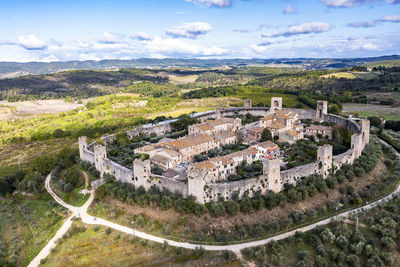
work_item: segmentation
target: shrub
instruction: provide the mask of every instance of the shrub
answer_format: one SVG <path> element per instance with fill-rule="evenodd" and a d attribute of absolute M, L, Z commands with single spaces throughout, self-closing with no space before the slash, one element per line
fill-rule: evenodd
<path fill-rule="evenodd" d="M 69 183 L 65 184 L 63 187 L 63 191 L 67 193 L 71 192 L 73 188 L 73 186 Z"/>
<path fill-rule="evenodd" d="M 162 210 L 166 210 L 172 207 L 173 202 L 171 198 L 167 196 L 163 196 L 161 200 L 161 208 Z"/>
<path fill-rule="evenodd" d="M 359 265 L 359 259 L 356 255 L 352 254 L 351 254 L 347 256 L 346 261 L 349 265 L 349 266 L 354 267 L 360 266 Z"/>
<path fill-rule="evenodd" d="M 196 256 L 200 257 L 204 255 L 205 250 L 201 245 L 200 247 L 196 247 L 195 250 L 195 252 Z"/>
<path fill-rule="evenodd" d="M 246 197 L 247 198 L 242 199 L 240 202 L 240 208 L 242 212 L 247 213 L 252 212 L 253 210 L 253 205 L 251 199 Z"/>
<path fill-rule="evenodd" d="M 106 234 L 109 235 L 111 234 L 112 230 L 111 228 L 107 228 L 105 231 Z"/>
<path fill-rule="evenodd" d="M 315 266 L 318 267 L 324 267 L 328 266 L 328 264 L 326 260 L 320 255 L 318 255 L 315 259 Z"/>
<path fill-rule="evenodd" d="M 165 251 L 168 247 L 168 243 L 165 239 L 162 245 L 162 250 Z"/>
<path fill-rule="evenodd" d="M 213 217 L 218 217 L 222 216 L 225 212 L 225 209 L 223 205 L 219 202 L 215 203 L 211 203 L 210 208 L 210 212 Z"/>
<path fill-rule="evenodd" d="M 304 260 L 306 259 L 309 254 L 310 253 L 306 250 L 300 250 L 302 251 L 298 251 L 297 256 L 298 259 L 303 261 Z"/>
<path fill-rule="evenodd" d="M 349 242 L 345 236 L 344 235 L 340 235 L 335 241 L 336 245 L 343 250 L 346 249 L 349 243 Z"/>
<path fill-rule="evenodd" d="M 233 216 L 237 215 L 237 214 L 240 210 L 240 206 L 237 202 L 233 201 L 228 201 L 226 204 L 226 210 L 228 214 Z"/>

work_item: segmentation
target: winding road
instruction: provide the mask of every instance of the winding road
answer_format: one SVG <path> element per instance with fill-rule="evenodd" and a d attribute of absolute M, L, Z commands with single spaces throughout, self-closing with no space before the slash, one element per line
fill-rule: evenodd
<path fill-rule="evenodd" d="M 42 250 L 32 261 L 28 266 L 33 267 L 39 266 L 41 260 L 46 258 L 50 253 L 52 248 L 56 247 L 57 240 L 64 235 L 72 224 L 74 217 L 80 217 L 84 223 L 89 224 L 106 226 L 131 235 L 148 240 L 160 243 L 168 242 L 170 246 L 180 247 L 188 249 L 195 249 L 200 246 L 200 245 L 186 242 L 180 242 L 159 237 L 152 235 L 124 226 L 96 217 L 92 216 L 87 213 L 87 209 L 91 204 L 94 198 L 94 190 L 90 191 L 90 196 L 86 203 L 81 207 L 72 206 L 66 203 L 55 194 L 50 187 L 50 183 L 51 175 L 48 175 L 45 182 L 45 186 L 49 194 L 61 205 L 71 211 L 71 215 L 57 232 L 56 234 Z M 398 185 L 394 191 L 388 195 L 376 201 L 363 206 L 346 211 L 309 225 L 299 228 L 271 237 L 259 240 L 227 245 L 201 245 L 205 250 L 217 251 L 228 250 L 238 252 L 245 248 L 263 245 L 268 243 L 273 240 L 277 241 L 292 236 L 297 232 L 307 232 L 319 226 L 328 224 L 334 219 L 348 218 L 352 214 L 359 212 L 368 210 L 383 202 L 390 200 L 392 197 L 400 192 L 400 185 Z M 389 146 L 385 141 L 381 140 L 379 141 L 383 144 Z M 400 157 L 400 153 L 396 152 L 397 156 Z"/>

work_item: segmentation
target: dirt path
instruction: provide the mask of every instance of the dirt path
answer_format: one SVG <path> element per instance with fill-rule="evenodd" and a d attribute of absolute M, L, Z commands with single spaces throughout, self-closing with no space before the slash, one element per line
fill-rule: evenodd
<path fill-rule="evenodd" d="M 85 182 L 85 188 L 82 190 L 80 190 L 80 193 L 85 195 L 86 194 L 90 193 L 92 191 L 88 190 L 89 180 L 89 178 L 86 172 L 85 171 L 81 171 L 81 172 L 84 176 Z"/>

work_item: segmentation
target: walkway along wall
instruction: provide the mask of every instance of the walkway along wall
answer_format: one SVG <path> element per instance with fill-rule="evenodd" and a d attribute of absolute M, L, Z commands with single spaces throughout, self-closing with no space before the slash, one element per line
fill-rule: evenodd
<path fill-rule="evenodd" d="M 245 195 L 252 196 L 258 191 L 265 193 L 270 190 L 277 192 L 282 190 L 284 184 L 296 184 L 299 179 L 314 174 L 321 174 L 325 179 L 330 172 L 340 169 L 343 164 L 352 164 L 361 154 L 365 146 L 369 141 L 369 121 L 362 120 L 360 125 L 353 121 L 333 114 L 322 114 L 324 121 L 331 122 L 342 125 L 355 132 L 351 138 L 351 148 L 346 152 L 336 156 L 332 156 L 332 147 L 328 145 L 318 148 L 317 162 L 299 166 L 288 170 L 280 171 L 279 161 L 263 159 L 264 170 L 262 175 L 256 178 L 232 182 L 212 183 L 206 183 L 203 178 L 208 174 L 205 169 L 200 171 L 189 165 L 187 172 L 187 182 L 179 181 L 161 176 L 151 174 L 150 160 L 135 159 L 132 170 L 108 159 L 105 146 L 99 145 L 95 142 L 88 145 L 86 137 L 79 137 L 79 151 L 81 159 L 91 162 L 102 175 L 106 173 L 112 175 L 119 181 L 134 184 L 136 188 L 142 186 L 147 190 L 152 186 L 156 186 L 161 190 L 165 189 L 186 197 L 193 195 L 198 203 L 205 203 L 222 199 L 226 200 L 231 198 L 233 194 L 237 194 L 240 199 Z M 170 123 L 177 120 L 169 120 L 156 125 L 148 125 L 140 127 L 126 133 L 130 136 L 153 133 L 160 134 L 170 131 Z M 262 116 L 268 114 L 269 108 L 257 108 L 248 107 L 244 108 L 225 108 L 219 110 L 223 116 L 231 116 L 249 113 Z M 316 111 L 309 110 L 289 109 L 292 111 L 298 113 L 300 118 L 315 118 Z M 209 111 L 191 115 L 194 117 L 203 120 L 216 116 L 215 112 Z M 110 135 L 102 138 L 103 143 L 107 144 L 113 140 L 114 136 Z"/>

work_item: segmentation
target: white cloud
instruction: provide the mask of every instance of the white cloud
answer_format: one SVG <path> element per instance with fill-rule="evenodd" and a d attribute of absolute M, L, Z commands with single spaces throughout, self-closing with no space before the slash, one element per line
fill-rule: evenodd
<path fill-rule="evenodd" d="M 227 8 L 232 6 L 232 0 L 185 0 L 188 2 L 195 3 L 193 4 L 199 5 L 203 5 L 209 7 Z"/>
<path fill-rule="evenodd" d="M 349 27 L 358 28 L 368 28 L 376 26 L 376 21 L 372 20 L 368 21 L 362 22 L 350 22 L 346 25 Z"/>
<path fill-rule="evenodd" d="M 250 48 L 252 51 L 258 54 L 264 53 L 266 52 L 268 48 L 265 46 L 255 45 L 251 45 Z"/>
<path fill-rule="evenodd" d="M 98 42 L 106 44 L 112 44 L 119 43 L 121 41 L 119 36 L 113 33 L 107 32 L 103 32 L 102 36 L 98 39 Z"/>
<path fill-rule="evenodd" d="M 332 7 L 352 7 L 365 3 L 375 1 L 373 0 L 320 0 L 321 2 L 327 6 Z"/>
<path fill-rule="evenodd" d="M 43 41 L 37 38 L 35 35 L 31 34 L 32 35 L 23 36 L 19 36 L 18 39 L 18 45 L 28 50 L 45 50 L 47 47 L 46 43 Z"/>
<path fill-rule="evenodd" d="M 296 10 L 290 5 L 287 5 L 283 11 L 283 14 L 287 14 L 285 15 L 292 14 L 296 14 Z"/>
<path fill-rule="evenodd" d="M 380 19 L 379 20 L 383 22 L 400 22 L 400 15 L 388 15 L 386 16 L 385 16 Z"/>
<path fill-rule="evenodd" d="M 150 35 L 146 33 L 141 32 L 131 37 L 131 39 L 135 39 L 141 41 L 149 41 L 153 39 L 154 38 Z"/>
<path fill-rule="evenodd" d="M 288 37 L 296 35 L 306 34 L 317 33 L 322 33 L 330 30 L 331 27 L 330 24 L 322 22 L 308 22 L 303 24 L 290 26 L 287 31 L 274 33 L 264 33 L 263 32 L 262 37 Z"/>
<path fill-rule="evenodd" d="M 199 35 L 203 35 L 209 32 L 212 28 L 210 24 L 203 22 L 196 22 L 192 23 L 183 23 L 182 25 L 171 28 L 166 31 L 166 35 L 171 37 L 174 38 L 187 38 L 196 39 Z"/>
<path fill-rule="evenodd" d="M 145 45 L 145 49 L 152 54 L 161 54 L 165 56 L 174 56 L 179 55 L 184 57 L 193 56 L 218 56 L 223 55 L 228 53 L 228 50 L 220 48 L 216 46 L 206 47 L 185 42 L 179 39 L 167 38 L 160 38 L 158 37 L 153 40 Z"/>

